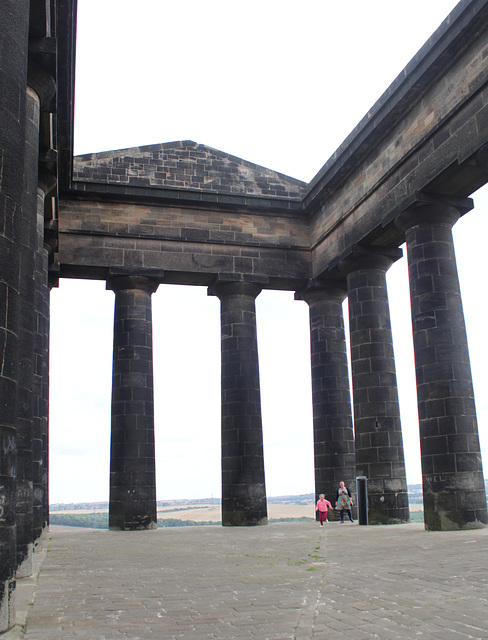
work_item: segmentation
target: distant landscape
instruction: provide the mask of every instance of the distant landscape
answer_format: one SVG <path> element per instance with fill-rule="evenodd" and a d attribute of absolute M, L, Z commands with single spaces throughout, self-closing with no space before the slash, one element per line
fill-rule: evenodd
<path fill-rule="evenodd" d="M 217 525 L 221 523 L 220 499 L 214 498 L 194 499 L 162 500 L 157 502 L 158 527 L 206 526 L 211 525 Z M 92 503 L 82 503 L 50 504 L 50 525 L 104 529 L 108 529 L 108 502 L 96 502 Z M 315 497 L 313 493 L 305 494 L 267 497 L 269 522 L 305 521 L 315 519 Z M 422 486 L 418 485 L 408 485 L 409 502 L 412 522 L 423 522 L 422 499 Z"/>

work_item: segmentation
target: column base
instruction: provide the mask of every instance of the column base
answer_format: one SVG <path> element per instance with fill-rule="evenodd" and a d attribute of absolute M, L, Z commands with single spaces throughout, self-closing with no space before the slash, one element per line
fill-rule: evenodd
<path fill-rule="evenodd" d="M 149 530 L 156 530 L 158 527 L 156 522 L 151 522 L 147 524 L 139 524 L 133 523 L 117 525 L 109 525 L 109 531 L 126 531 Z"/>
<path fill-rule="evenodd" d="M 128 513 L 126 505 L 121 505 L 119 509 L 113 503 L 110 505 L 109 518 L 109 530 L 114 531 L 128 531 L 149 530 L 153 530 L 157 529 L 157 517 L 145 514 L 144 512 L 134 513 Z"/>
<path fill-rule="evenodd" d="M 482 529 L 488 526 L 488 522 L 486 506 L 480 505 L 479 509 L 475 503 L 470 509 L 460 510 L 455 508 L 456 498 L 451 492 L 445 492 L 436 494 L 424 494 L 424 517 L 425 529 L 429 531 L 446 531 Z"/>
<path fill-rule="evenodd" d="M 222 526 L 261 526 L 269 524 L 267 515 L 255 514 L 250 514 L 244 511 L 237 511 L 233 512 L 222 513 Z"/>
<path fill-rule="evenodd" d="M 387 513 L 377 510 L 369 508 L 368 511 L 368 525 L 384 525 L 405 524 L 410 522 L 410 514 L 408 509 L 400 509 L 392 511 L 391 510 Z"/>
<path fill-rule="evenodd" d="M 0 592 L 0 633 L 7 631 L 15 626 L 16 620 L 15 592 L 16 580 L 14 578 L 6 580 L 3 584 L 3 587 Z"/>
<path fill-rule="evenodd" d="M 25 556 L 20 564 L 17 569 L 16 574 L 16 579 L 25 578 L 31 576 L 33 571 L 33 543 L 29 543 L 25 548 Z"/>

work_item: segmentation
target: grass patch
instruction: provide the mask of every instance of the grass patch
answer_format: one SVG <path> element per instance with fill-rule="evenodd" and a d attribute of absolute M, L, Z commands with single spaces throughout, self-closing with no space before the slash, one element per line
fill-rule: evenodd
<path fill-rule="evenodd" d="M 424 516 L 423 511 L 411 511 L 410 514 L 410 522 L 415 523 L 423 523 L 424 521 Z"/>
<path fill-rule="evenodd" d="M 298 522 L 306 522 L 315 521 L 315 518 L 303 516 L 302 517 L 298 517 L 274 518 L 269 518 L 269 522 L 277 523 Z"/>
<path fill-rule="evenodd" d="M 107 512 L 103 513 L 87 514 L 50 514 L 50 524 L 57 525 L 77 527 L 97 529 L 108 529 L 109 516 Z M 221 522 L 206 521 L 198 522 L 191 520 L 182 520 L 174 518 L 168 518 L 164 519 L 158 518 L 158 528 L 171 527 L 210 526 L 220 525 Z"/>

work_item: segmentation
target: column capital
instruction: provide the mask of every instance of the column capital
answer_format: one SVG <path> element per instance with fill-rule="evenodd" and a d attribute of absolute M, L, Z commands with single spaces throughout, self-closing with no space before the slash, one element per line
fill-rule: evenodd
<path fill-rule="evenodd" d="M 342 303 L 347 295 L 347 286 L 345 278 L 339 278 L 323 280 L 319 279 L 310 279 L 305 287 L 295 292 L 295 300 L 303 300 L 309 304 L 320 301 L 334 299 Z"/>
<path fill-rule="evenodd" d="M 261 293 L 263 286 L 259 283 L 251 282 L 240 280 L 239 281 L 221 280 L 217 279 L 208 289 L 208 295 L 217 297 L 221 299 L 228 296 L 235 295 L 240 295 L 250 297 L 254 299 Z"/>
<path fill-rule="evenodd" d="M 445 224 L 451 227 L 455 224 L 460 217 L 472 209 L 474 205 L 472 198 L 466 198 L 418 192 L 414 197 L 401 208 L 401 212 L 395 219 L 395 226 L 403 232 L 405 232 L 412 227 L 424 224 Z"/>
<path fill-rule="evenodd" d="M 56 175 L 53 172 L 46 169 L 45 165 L 40 163 L 38 169 L 38 187 L 42 190 L 44 195 L 47 196 L 53 192 L 58 184 Z"/>
<path fill-rule="evenodd" d="M 354 245 L 350 253 L 342 259 L 338 266 L 339 271 L 347 276 L 352 272 L 364 269 L 380 269 L 386 272 L 392 264 L 403 256 L 403 251 L 399 248 L 393 248 L 383 247 L 379 248 L 365 247 Z"/>
<path fill-rule="evenodd" d="M 58 245 L 58 234 L 57 221 L 54 221 L 48 224 L 45 224 L 44 229 L 44 248 L 50 256 L 56 252 Z"/>
<path fill-rule="evenodd" d="M 151 294 L 157 290 L 160 283 L 160 278 L 154 276 L 135 274 L 120 274 L 110 273 L 106 283 L 106 289 L 111 290 L 115 292 L 123 290 L 141 290 Z"/>
<path fill-rule="evenodd" d="M 56 93 L 56 83 L 52 73 L 39 64 L 30 57 L 28 65 L 28 86 L 38 95 L 41 108 L 45 108 L 52 100 Z"/>
<path fill-rule="evenodd" d="M 54 263 L 50 263 L 48 270 L 48 284 L 49 290 L 59 287 L 60 271 L 59 264 Z"/>

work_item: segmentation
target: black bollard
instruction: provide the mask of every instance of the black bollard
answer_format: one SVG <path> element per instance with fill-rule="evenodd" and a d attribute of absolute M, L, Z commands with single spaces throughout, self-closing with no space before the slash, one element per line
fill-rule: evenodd
<path fill-rule="evenodd" d="M 359 476 L 356 478 L 357 488 L 357 499 L 358 521 L 358 525 L 368 525 L 368 508 L 367 485 L 367 480 L 366 476 Z"/>

